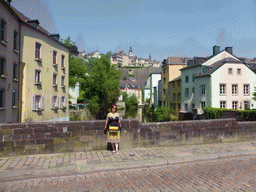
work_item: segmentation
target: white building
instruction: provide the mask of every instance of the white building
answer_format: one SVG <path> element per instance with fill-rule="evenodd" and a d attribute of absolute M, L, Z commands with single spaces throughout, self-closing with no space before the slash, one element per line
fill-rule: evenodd
<path fill-rule="evenodd" d="M 75 87 L 69 87 L 69 101 L 73 104 L 77 104 L 77 99 L 79 96 L 79 82 L 76 82 Z"/>
<path fill-rule="evenodd" d="M 121 92 L 125 92 L 127 93 L 129 97 L 133 95 L 133 93 L 136 97 L 139 105 L 143 104 L 142 103 L 142 100 L 141 87 L 140 87 L 137 85 L 132 81 L 127 79 L 128 80 L 120 80 L 120 90 Z M 119 100 L 122 100 L 123 99 L 122 94 L 119 98 Z"/>
<path fill-rule="evenodd" d="M 191 64 L 181 70 L 182 88 L 182 107 L 181 111 L 186 112 L 195 112 L 202 115 L 204 106 L 210 106 L 214 108 L 241 109 L 255 109 L 256 102 L 252 99 L 252 95 L 256 86 L 256 74 L 251 69 L 248 64 L 244 63 L 232 54 L 232 47 L 226 47 L 224 51 L 219 52 L 219 47 L 214 45 L 214 54 L 206 61 L 202 63 L 197 63 Z"/>
<path fill-rule="evenodd" d="M 154 90 L 157 90 L 158 88 L 158 83 L 161 79 L 161 67 L 160 67 L 155 70 L 157 71 L 152 72 L 149 76 L 147 83 L 144 89 L 144 102 L 148 99 L 150 99 L 150 104 L 154 104 L 155 102 Z M 155 87 L 157 88 L 154 88 Z"/>

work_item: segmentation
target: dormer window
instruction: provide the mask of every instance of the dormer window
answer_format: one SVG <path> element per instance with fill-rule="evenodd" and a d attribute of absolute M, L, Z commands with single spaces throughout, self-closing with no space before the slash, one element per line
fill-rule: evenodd
<path fill-rule="evenodd" d="M 38 20 L 30 20 L 28 21 L 27 21 L 30 25 L 37 29 L 39 25 L 40 24 Z"/>

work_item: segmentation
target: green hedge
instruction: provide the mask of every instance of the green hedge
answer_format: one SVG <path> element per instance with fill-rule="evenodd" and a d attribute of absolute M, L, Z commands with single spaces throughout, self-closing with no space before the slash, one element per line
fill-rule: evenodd
<path fill-rule="evenodd" d="M 238 110 L 237 113 L 243 118 L 247 121 L 256 121 L 256 110 L 255 109 L 253 110 Z"/>
<path fill-rule="evenodd" d="M 223 110 L 224 109 L 218 108 L 213 108 L 209 106 L 207 106 L 203 108 L 206 119 L 217 119 L 221 117 Z"/>

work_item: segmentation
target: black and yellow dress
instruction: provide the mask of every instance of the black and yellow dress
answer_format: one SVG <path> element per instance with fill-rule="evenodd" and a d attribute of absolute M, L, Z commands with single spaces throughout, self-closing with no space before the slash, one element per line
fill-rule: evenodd
<path fill-rule="evenodd" d="M 119 114 L 118 113 L 114 113 L 110 112 L 109 114 L 108 112 L 108 125 L 107 138 L 107 142 L 114 143 L 119 143 L 121 141 L 120 134 L 119 118 Z M 111 130 L 110 127 L 117 127 L 117 130 Z"/>

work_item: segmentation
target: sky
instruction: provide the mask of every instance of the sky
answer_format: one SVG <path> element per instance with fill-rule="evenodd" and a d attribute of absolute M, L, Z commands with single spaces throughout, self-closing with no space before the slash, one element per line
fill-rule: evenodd
<path fill-rule="evenodd" d="M 144 58 L 148 58 L 150 53 L 153 60 L 161 61 L 171 56 L 186 56 L 190 57 L 199 56 L 210 56 L 214 45 L 221 46 L 221 50 L 228 46 L 233 48 L 233 54 L 239 57 L 248 57 L 252 58 L 256 57 L 256 0 L 160 0 L 13 0 L 11 5 L 27 16 L 32 19 L 38 19 L 43 27 L 51 33 L 58 33 L 63 40 L 70 36 L 77 46 L 79 51 L 88 53 L 97 50 L 101 53 L 124 51 L 127 55 L 131 45 L 134 55 Z"/>

